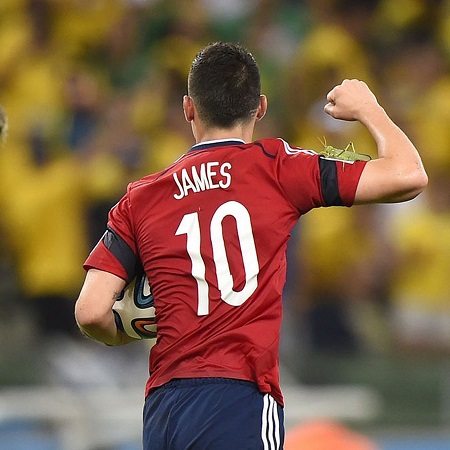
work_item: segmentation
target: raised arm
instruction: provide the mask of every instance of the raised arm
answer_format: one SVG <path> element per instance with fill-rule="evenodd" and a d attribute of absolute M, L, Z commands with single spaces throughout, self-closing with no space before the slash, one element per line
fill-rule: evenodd
<path fill-rule="evenodd" d="M 136 340 L 117 329 L 114 318 L 112 307 L 126 284 L 124 280 L 110 273 L 94 269 L 90 269 L 87 273 L 84 283 L 75 306 L 75 315 L 78 326 L 84 335 L 90 338 L 109 345 L 123 345 Z"/>
<path fill-rule="evenodd" d="M 406 135 L 389 117 L 385 111 L 379 104 L 375 96 L 364 82 L 357 80 L 344 80 L 341 84 L 332 89 L 327 96 L 327 102 L 324 111 L 334 118 L 350 121 L 358 121 L 366 127 L 373 137 L 376 143 L 378 151 L 378 158 L 372 160 L 367 163 L 362 173 L 355 196 L 355 204 L 394 202 L 402 202 L 412 199 L 422 192 L 428 182 L 428 178 L 417 150 Z"/>

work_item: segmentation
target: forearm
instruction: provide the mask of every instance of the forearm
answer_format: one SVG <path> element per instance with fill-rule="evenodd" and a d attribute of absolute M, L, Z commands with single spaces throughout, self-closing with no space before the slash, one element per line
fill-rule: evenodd
<path fill-rule="evenodd" d="M 111 314 L 107 314 L 103 319 L 81 324 L 77 319 L 79 330 L 87 337 L 110 346 L 116 346 L 128 344 L 136 340 L 130 337 L 121 331 L 117 329 L 112 311 Z"/>
<path fill-rule="evenodd" d="M 117 329 L 112 308 L 115 302 L 120 296 L 125 285 L 125 281 L 116 276 L 99 270 L 92 269 L 87 272 L 86 278 L 79 296 L 75 305 L 75 317 L 79 328 L 84 335 L 94 340 L 110 345 L 123 345 L 131 342 L 135 340 Z"/>
<path fill-rule="evenodd" d="M 369 163 L 365 175 L 370 174 L 373 180 L 378 180 L 379 193 L 374 199 L 370 198 L 377 190 L 372 187 L 372 192 L 368 194 L 368 198 L 365 199 L 361 188 L 357 194 L 357 202 L 369 201 L 398 202 L 409 200 L 415 197 L 423 190 L 427 183 L 427 176 L 418 151 L 407 136 L 389 117 L 380 105 L 372 105 L 359 120 L 366 127 L 373 137 L 376 143 L 379 157 Z"/>
<path fill-rule="evenodd" d="M 418 152 L 413 144 L 407 136 L 390 118 L 381 106 L 374 105 L 361 117 L 360 121 L 369 131 L 376 142 L 378 153 L 378 158 L 385 158 L 400 162 L 398 169 L 406 173 L 416 170 L 423 171 L 422 161 Z"/>

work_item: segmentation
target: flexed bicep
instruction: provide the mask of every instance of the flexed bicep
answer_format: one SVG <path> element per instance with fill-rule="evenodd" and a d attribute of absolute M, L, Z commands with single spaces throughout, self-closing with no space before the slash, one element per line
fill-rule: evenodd
<path fill-rule="evenodd" d="M 367 162 L 361 175 L 356 191 L 354 204 L 381 203 L 392 203 L 408 201 L 416 197 L 423 189 L 422 184 L 414 181 L 415 173 L 402 173 L 396 170 L 396 166 L 389 159 L 381 158 Z M 417 171 L 420 172 L 420 167 Z"/>

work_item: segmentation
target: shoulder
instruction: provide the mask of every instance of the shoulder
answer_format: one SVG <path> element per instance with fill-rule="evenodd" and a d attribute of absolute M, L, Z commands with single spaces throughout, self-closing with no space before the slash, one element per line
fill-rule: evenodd
<path fill-rule="evenodd" d="M 126 193 L 125 195 L 131 198 L 137 195 L 151 187 L 161 176 L 163 176 L 166 171 L 162 171 L 152 174 L 150 174 L 139 179 L 131 182 L 127 186 Z"/>
<path fill-rule="evenodd" d="M 313 150 L 291 145 L 287 141 L 282 138 L 268 138 L 266 139 L 262 139 L 254 142 L 254 145 L 261 147 L 263 151 L 275 158 L 278 157 L 282 157 L 298 155 L 311 156 L 318 156 L 317 152 Z"/>

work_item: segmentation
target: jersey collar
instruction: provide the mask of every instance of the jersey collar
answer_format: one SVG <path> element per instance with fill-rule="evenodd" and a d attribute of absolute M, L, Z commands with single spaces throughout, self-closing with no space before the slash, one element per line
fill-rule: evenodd
<path fill-rule="evenodd" d="M 213 148 L 220 146 L 224 146 L 235 145 L 246 144 L 244 143 L 246 142 L 241 139 L 235 138 L 231 138 L 233 139 L 222 139 L 206 141 L 196 144 L 190 148 L 188 152 Z"/>

